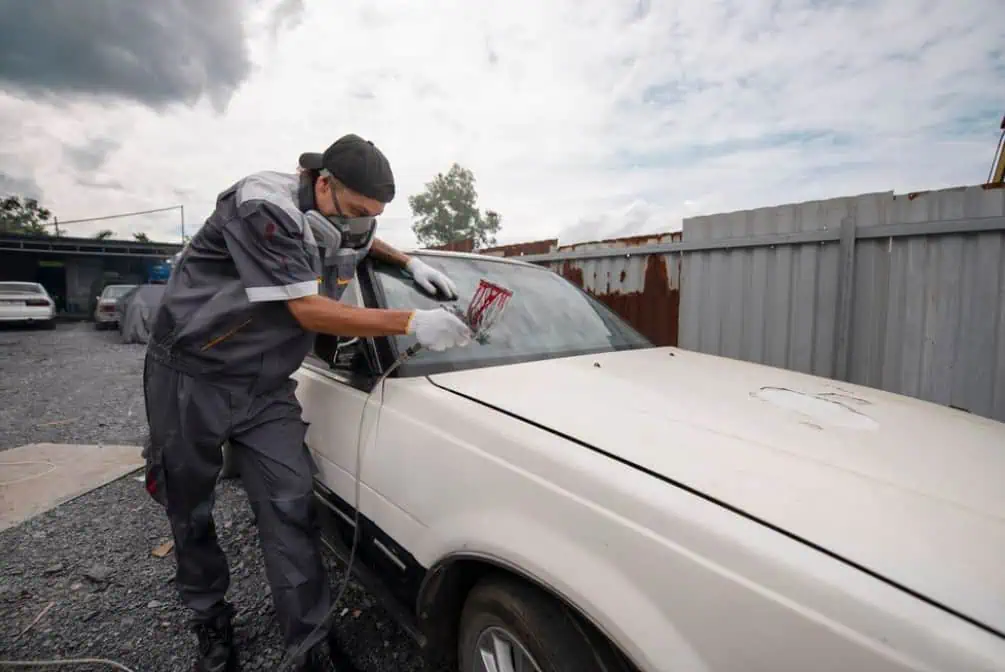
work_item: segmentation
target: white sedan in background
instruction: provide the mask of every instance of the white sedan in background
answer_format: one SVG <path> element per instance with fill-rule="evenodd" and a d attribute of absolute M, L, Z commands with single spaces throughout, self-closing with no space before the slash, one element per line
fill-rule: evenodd
<path fill-rule="evenodd" d="M 356 576 L 435 658 L 462 672 L 873 672 L 1005 670 L 1005 424 L 933 404 L 873 389 L 671 347 L 655 347 L 599 302 L 550 270 L 511 260 L 452 253 L 419 253 L 456 281 L 465 305 L 482 276 L 515 292 L 487 345 L 419 354 L 402 366 L 374 396 L 364 422 Z M 364 403 L 377 378 L 415 339 L 378 337 L 340 343 L 319 336 L 315 351 L 295 376 L 308 430 L 306 441 L 318 467 L 316 491 L 326 547 L 345 560 L 353 536 L 357 434 Z M 357 305 L 403 309 L 435 306 L 399 269 L 366 262 L 345 297 Z"/>
<path fill-rule="evenodd" d="M 54 327 L 56 314 L 55 303 L 42 284 L 31 282 L 7 282 L 0 282 L 0 323 L 17 324 L 40 325 L 50 329 Z"/>
<path fill-rule="evenodd" d="M 119 322 L 119 312 L 117 308 L 118 301 L 138 285 L 132 284 L 113 284 L 105 287 L 96 298 L 97 302 L 93 316 L 95 325 L 95 329 L 116 328 Z"/>

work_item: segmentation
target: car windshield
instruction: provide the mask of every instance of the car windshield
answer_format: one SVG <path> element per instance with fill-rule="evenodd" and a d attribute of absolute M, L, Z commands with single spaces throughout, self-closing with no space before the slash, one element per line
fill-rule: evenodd
<path fill-rule="evenodd" d="M 102 298 L 109 298 L 116 299 L 122 297 L 134 287 L 134 285 L 116 285 L 112 286 L 109 286 L 105 288 L 102 294 Z"/>
<path fill-rule="evenodd" d="M 0 284 L 0 293 L 14 294 L 15 293 L 21 293 L 42 294 L 43 290 L 39 285 L 32 283 L 5 282 Z"/>
<path fill-rule="evenodd" d="M 501 317 L 489 334 L 488 343 L 438 352 L 424 351 L 401 367 L 402 375 L 424 375 L 436 371 L 446 371 L 619 350 L 654 347 L 649 341 L 603 304 L 557 274 L 544 268 L 484 259 L 419 254 L 423 261 L 447 274 L 458 287 L 459 298 L 456 304 L 463 309 L 467 307 L 481 278 L 512 290 L 513 295 Z M 376 278 L 384 294 L 388 309 L 431 309 L 441 302 L 429 297 L 400 269 L 384 264 L 375 264 Z M 414 336 L 394 338 L 401 353 L 416 342 Z"/>

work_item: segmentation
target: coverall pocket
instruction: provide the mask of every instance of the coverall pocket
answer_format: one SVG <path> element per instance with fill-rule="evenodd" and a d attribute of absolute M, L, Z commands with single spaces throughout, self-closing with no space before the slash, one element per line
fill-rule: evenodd
<path fill-rule="evenodd" d="M 166 495 L 166 476 L 163 461 L 163 449 L 148 436 L 142 454 L 145 459 L 145 487 L 147 492 L 157 503 L 166 508 L 167 504 Z"/>

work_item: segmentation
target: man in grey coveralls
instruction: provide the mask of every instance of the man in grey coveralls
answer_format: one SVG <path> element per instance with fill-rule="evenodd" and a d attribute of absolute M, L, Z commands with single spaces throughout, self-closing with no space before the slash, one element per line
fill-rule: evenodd
<path fill-rule="evenodd" d="M 330 585 L 320 555 L 312 505 L 313 464 L 304 442 L 306 430 L 292 377 L 312 347 L 315 332 L 348 337 L 414 334 L 421 345 L 436 350 L 468 344 L 473 334 L 461 320 L 444 310 L 385 310 L 354 307 L 337 301 L 361 260 L 368 254 L 403 267 L 425 290 L 456 298 L 455 285 L 444 274 L 374 238 L 377 217 L 394 197 L 394 180 L 388 161 L 372 143 L 350 133 L 321 153 L 301 155 L 299 175 L 265 171 L 245 177 L 219 194 L 215 209 L 178 258 L 151 329 L 144 369 L 144 389 L 150 437 L 145 449 L 147 492 L 165 507 L 175 540 L 177 590 L 191 612 L 198 643 L 196 670 L 218 672 L 238 670 L 231 621 L 234 610 L 224 597 L 229 585 L 228 562 L 218 543 L 212 516 L 213 494 L 222 463 L 221 444 L 229 441 L 255 516 L 278 621 L 288 650 L 311 647 L 308 655 L 297 662 L 301 671 L 329 669 L 322 648 L 327 640 L 333 656 L 336 648 L 328 632 L 313 633 L 331 607 Z"/>

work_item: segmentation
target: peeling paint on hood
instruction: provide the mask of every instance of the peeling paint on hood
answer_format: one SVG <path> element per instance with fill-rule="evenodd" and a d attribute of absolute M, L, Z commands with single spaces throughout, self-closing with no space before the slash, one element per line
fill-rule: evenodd
<path fill-rule="evenodd" d="M 868 405 L 867 401 L 846 395 L 827 393 L 816 394 L 779 387 L 766 386 L 751 394 L 755 398 L 792 413 L 799 421 L 808 426 L 820 429 L 831 427 L 878 431 L 880 425 L 864 411 L 854 408 L 844 400 L 848 399 L 860 405 Z"/>

